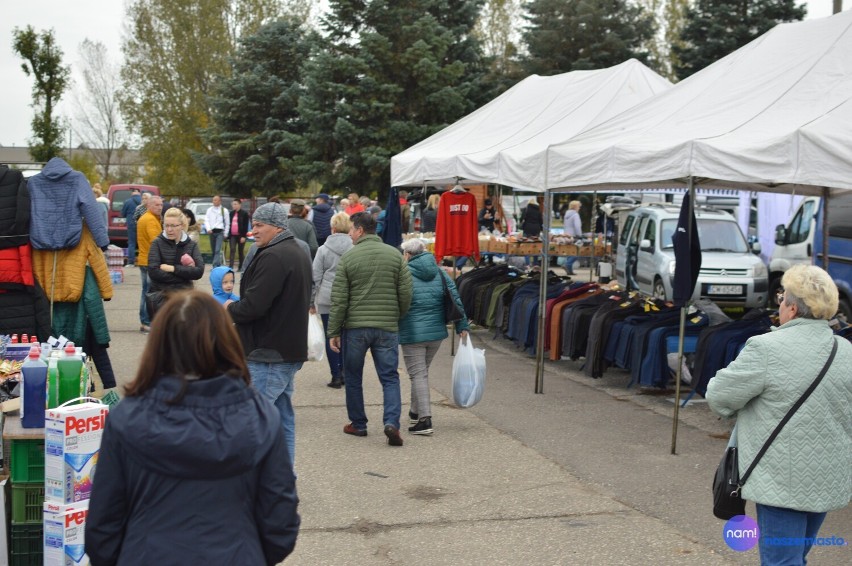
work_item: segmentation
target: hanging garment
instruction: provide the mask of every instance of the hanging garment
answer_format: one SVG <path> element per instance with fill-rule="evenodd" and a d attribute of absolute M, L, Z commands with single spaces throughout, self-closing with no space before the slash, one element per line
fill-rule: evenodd
<path fill-rule="evenodd" d="M 460 192 L 448 191 L 443 194 L 439 203 L 434 254 L 439 262 L 445 256 L 454 256 L 473 257 L 478 262 L 480 258 L 479 251 L 477 210 L 475 196 L 468 192 Z"/>

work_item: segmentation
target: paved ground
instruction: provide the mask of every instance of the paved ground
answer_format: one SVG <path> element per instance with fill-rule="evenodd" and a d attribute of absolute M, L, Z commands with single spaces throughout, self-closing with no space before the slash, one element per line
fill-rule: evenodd
<path fill-rule="evenodd" d="M 601 381 L 584 377 L 577 362 L 547 363 L 544 395 L 533 394 L 535 363 L 510 343 L 483 329 L 473 332 L 475 344 L 486 349 L 488 376 L 483 402 L 464 411 L 451 403 L 451 358 L 448 340 L 432 366 L 434 436 L 418 438 L 403 431 L 404 448 L 389 448 L 381 431 L 381 391 L 369 364 L 365 371 L 365 392 L 371 424 L 369 437 L 356 438 L 341 433 L 347 421 L 343 391 L 326 388 L 328 373 L 326 362 L 310 362 L 298 373 L 295 399 L 297 422 L 297 471 L 303 523 L 298 545 L 288 564 L 381 565 L 594 565 L 758 564 L 757 549 L 741 554 L 728 549 L 721 537 L 723 523 L 711 515 L 710 484 L 729 427 L 699 402 L 681 411 L 677 456 L 670 455 L 672 404 L 663 397 L 626 388 L 627 375 L 611 370 Z M 107 309 L 113 340 L 110 351 L 120 384 L 132 379 L 146 339 L 138 330 L 139 274 L 131 267 Z M 820 533 L 852 539 L 852 509 L 831 514 Z M 811 564 L 852 564 L 849 547 L 825 547 L 811 553 Z M 403 414 L 408 408 L 409 385 L 402 362 Z M 205 279 L 197 288 L 210 289 Z"/>

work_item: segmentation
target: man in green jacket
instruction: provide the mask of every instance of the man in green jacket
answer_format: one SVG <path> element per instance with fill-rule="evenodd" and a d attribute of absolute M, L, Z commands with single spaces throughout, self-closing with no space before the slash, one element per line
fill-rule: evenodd
<path fill-rule="evenodd" d="M 366 351 L 370 350 L 383 391 L 384 403 L 383 411 L 384 432 L 391 446 L 403 446 L 403 441 L 399 433 L 401 406 L 401 398 L 398 368 L 398 322 L 408 311 L 412 296 L 412 278 L 401 253 L 396 249 L 383 243 L 376 233 L 376 221 L 370 213 L 360 212 L 352 215 L 349 234 L 355 245 L 343 255 L 338 265 L 332 289 L 328 333 L 332 350 L 341 352 L 341 338 L 345 339 L 344 360 L 344 374 L 347 410 L 351 422 L 344 427 L 344 433 L 356 436 L 366 436 L 368 419 L 365 412 L 362 382 Z"/>

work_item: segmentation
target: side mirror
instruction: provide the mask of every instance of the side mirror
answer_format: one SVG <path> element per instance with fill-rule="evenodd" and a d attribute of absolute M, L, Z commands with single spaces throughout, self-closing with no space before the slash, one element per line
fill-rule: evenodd
<path fill-rule="evenodd" d="M 642 239 L 640 243 L 640 248 L 644 251 L 653 251 L 653 247 L 649 239 Z"/>
<path fill-rule="evenodd" d="M 785 245 L 787 242 L 787 232 L 785 224 L 780 224 L 776 226 L 775 233 L 775 241 L 776 245 Z"/>
<path fill-rule="evenodd" d="M 753 254 L 758 255 L 761 253 L 762 248 L 760 242 L 756 241 L 752 243 L 751 248 Z"/>

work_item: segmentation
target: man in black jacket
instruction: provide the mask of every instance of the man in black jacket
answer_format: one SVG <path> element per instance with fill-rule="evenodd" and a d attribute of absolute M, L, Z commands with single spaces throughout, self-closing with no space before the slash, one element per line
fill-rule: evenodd
<path fill-rule="evenodd" d="M 242 271 L 245 254 L 245 244 L 249 228 L 249 218 L 248 213 L 241 209 L 241 199 L 235 198 L 232 202 L 232 212 L 229 225 L 226 231 L 228 235 L 229 259 L 229 266 L 232 270 L 234 266 L 235 252 L 238 251 L 239 263 L 238 269 Z"/>
<path fill-rule="evenodd" d="M 307 339 L 312 273 L 311 263 L 288 229 L 287 211 L 279 203 L 266 203 L 254 212 L 252 220 L 257 249 L 240 282 L 240 300 L 223 303 L 236 324 L 246 356 L 253 384 L 260 393 L 272 401 L 279 410 L 292 461 L 295 461 L 295 417 L 291 401 L 296 373 L 307 359 Z"/>

